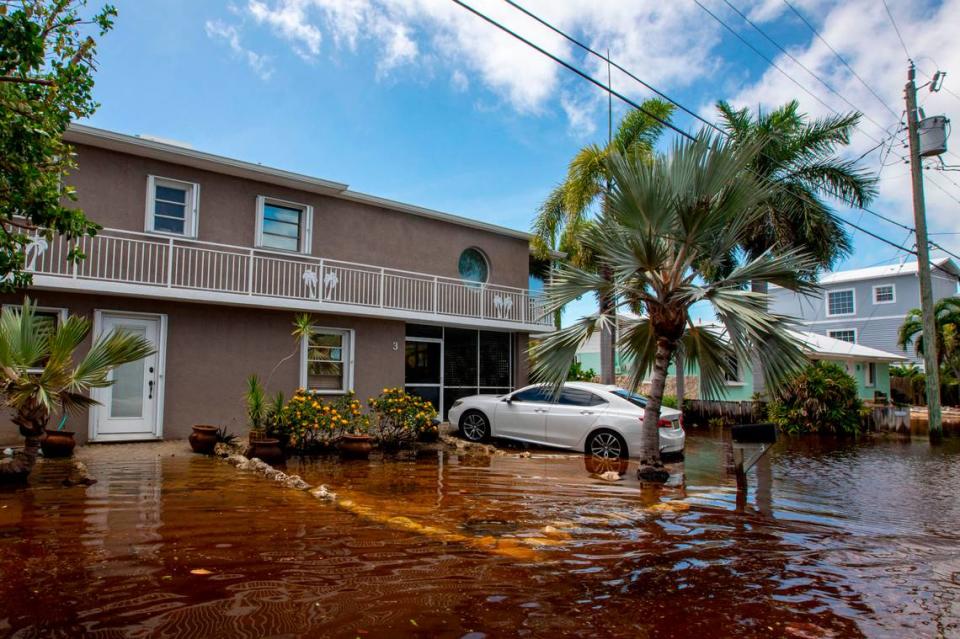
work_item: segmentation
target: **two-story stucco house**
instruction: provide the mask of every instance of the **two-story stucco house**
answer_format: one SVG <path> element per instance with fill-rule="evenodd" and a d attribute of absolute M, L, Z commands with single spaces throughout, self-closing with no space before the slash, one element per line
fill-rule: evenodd
<path fill-rule="evenodd" d="M 78 241 L 87 259 L 75 265 L 66 259 L 70 244 L 59 237 L 27 254 L 34 285 L 27 292 L 2 296 L 3 304 L 20 304 L 26 293 L 55 321 L 69 313 L 90 317 L 95 335 L 118 328 L 142 334 L 155 344 L 156 355 L 115 370 L 115 385 L 96 393 L 101 405 L 67 423 L 82 439 L 113 441 L 187 437 L 193 423 L 223 424 L 238 435 L 246 430 L 242 397 L 249 374 L 269 380 L 268 391 L 290 393 L 301 386 L 326 395 L 354 391 L 362 399 L 379 394 L 384 387 L 402 386 L 432 401 L 441 412 L 461 396 L 484 392 L 505 392 L 527 382 L 526 347 L 529 334 L 551 326 L 529 288 L 530 259 L 529 238 L 525 233 L 356 192 L 346 185 L 196 151 L 182 146 L 75 125 L 65 135 L 77 151 L 78 168 L 69 179 L 78 192 L 78 206 L 104 228 L 97 236 Z M 294 314 L 311 312 L 317 327 L 311 339 L 297 345 L 291 336 Z M 0 427 L 5 440 L 16 436 L 10 424 Z"/>
<path fill-rule="evenodd" d="M 907 353 L 897 345 L 898 330 L 909 310 L 920 307 L 918 268 L 917 261 L 835 272 L 823 275 L 819 281 L 823 289 L 822 297 L 802 296 L 775 286 L 770 287 L 772 309 L 778 313 L 797 318 L 805 330 L 855 344 L 902 355 L 922 366 L 923 362 L 911 348 Z M 938 259 L 932 271 L 933 296 L 934 301 L 957 294 L 958 266 L 951 259 Z"/>

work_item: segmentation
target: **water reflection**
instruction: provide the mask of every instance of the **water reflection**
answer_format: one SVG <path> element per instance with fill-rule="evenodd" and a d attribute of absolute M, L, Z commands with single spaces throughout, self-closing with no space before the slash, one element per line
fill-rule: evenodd
<path fill-rule="evenodd" d="M 335 489 L 343 501 L 335 507 L 208 460 L 187 455 L 90 463 L 99 485 L 61 489 L 56 464 L 43 464 L 31 487 L 0 493 L 0 636 L 253 637 L 280 636 L 462 636 L 475 631 L 492 636 L 623 636 L 694 637 L 949 636 L 958 634 L 960 579 L 957 525 L 960 503 L 949 488 L 960 478 L 960 453 L 955 442 L 931 450 L 925 443 L 861 443 L 796 440 L 783 441 L 748 475 L 749 491 L 738 491 L 728 440 L 693 433 L 685 460 L 670 465 L 671 485 L 661 490 L 638 483 L 633 463 L 535 452 L 532 458 L 434 452 L 414 459 L 341 462 L 333 459 L 291 460 L 287 470 Z M 599 479 L 612 471 L 620 480 Z"/>

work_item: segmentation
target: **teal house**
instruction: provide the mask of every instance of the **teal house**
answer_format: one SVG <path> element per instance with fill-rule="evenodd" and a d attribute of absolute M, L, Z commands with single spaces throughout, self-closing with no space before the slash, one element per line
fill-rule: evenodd
<path fill-rule="evenodd" d="M 889 366 L 907 361 L 903 356 L 850 342 L 810 332 L 792 331 L 793 335 L 802 343 L 804 352 L 811 361 L 832 361 L 842 365 L 856 381 L 862 400 L 871 400 L 890 397 L 890 383 Z M 727 401 L 741 401 L 750 400 L 754 393 L 754 382 L 750 362 L 740 361 L 736 368 L 736 375 L 731 375 L 727 380 L 722 395 L 711 399 Z M 600 372 L 599 338 L 594 337 L 578 350 L 577 358 L 583 368 Z M 627 375 L 629 370 L 629 363 L 617 358 L 617 375 Z M 697 368 L 687 363 L 685 373 L 686 378 L 698 378 Z M 692 397 L 694 390 L 688 382 L 686 397 Z M 706 394 L 696 387 L 696 397 L 704 398 Z M 670 375 L 675 375 L 674 368 L 671 364 Z"/>

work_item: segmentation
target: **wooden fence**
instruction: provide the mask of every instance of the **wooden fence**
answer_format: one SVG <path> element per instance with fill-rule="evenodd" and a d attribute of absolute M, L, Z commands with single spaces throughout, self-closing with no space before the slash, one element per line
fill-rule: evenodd
<path fill-rule="evenodd" d="M 685 424 L 708 425 L 711 419 L 722 419 L 726 425 L 757 423 L 766 421 L 766 403 L 761 401 L 722 401 L 690 399 L 684 401 L 683 414 Z"/>

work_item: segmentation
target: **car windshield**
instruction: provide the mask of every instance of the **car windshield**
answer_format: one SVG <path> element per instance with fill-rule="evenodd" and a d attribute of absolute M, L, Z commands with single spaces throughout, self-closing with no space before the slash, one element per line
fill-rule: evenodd
<path fill-rule="evenodd" d="M 648 400 L 644 396 L 634 393 L 632 393 L 626 390 L 618 388 L 610 391 L 613 394 L 624 399 L 641 408 L 645 408 Z"/>

